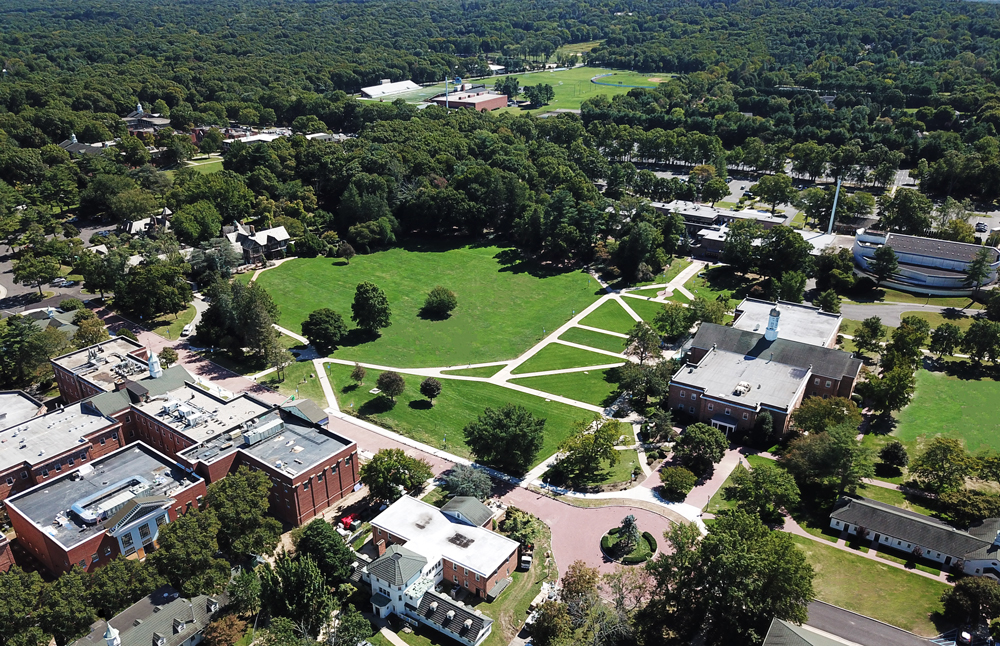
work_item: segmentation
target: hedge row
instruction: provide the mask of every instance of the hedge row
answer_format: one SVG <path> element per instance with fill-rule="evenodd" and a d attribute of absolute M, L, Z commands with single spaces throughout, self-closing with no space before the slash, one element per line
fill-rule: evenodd
<path fill-rule="evenodd" d="M 647 531 L 642 533 L 642 536 L 648 543 L 652 554 L 655 554 L 657 550 L 657 542 L 653 535 Z"/>

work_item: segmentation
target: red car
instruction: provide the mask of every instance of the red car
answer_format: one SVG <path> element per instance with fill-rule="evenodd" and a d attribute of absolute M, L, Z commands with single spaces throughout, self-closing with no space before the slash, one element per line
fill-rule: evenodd
<path fill-rule="evenodd" d="M 358 522 L 358 514 L 353 513 L 346 516 L 342 517 L 340 521 L 343 528 L 347 530 L 353 529 L 354 524 Z"/>

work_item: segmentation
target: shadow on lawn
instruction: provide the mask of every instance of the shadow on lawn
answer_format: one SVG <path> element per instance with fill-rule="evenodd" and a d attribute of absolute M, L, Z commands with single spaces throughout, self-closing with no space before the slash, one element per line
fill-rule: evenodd
<path fill-rule="evenodd" d="M 924 357 L 922 368 L 930 372 L 942 373 L 960 380 L 971 381 L 980 381 L 984 379 L 995 380 L 1000 379 L 1000 368 L 996 365 L 979 364 L 978 366 L 970 359 L 958 361 L 938 361 L 930 357 Z"/>

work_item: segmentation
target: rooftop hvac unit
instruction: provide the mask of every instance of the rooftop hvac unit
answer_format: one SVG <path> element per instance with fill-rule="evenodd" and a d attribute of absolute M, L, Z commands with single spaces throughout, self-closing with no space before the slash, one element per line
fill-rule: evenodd
<path fill-rule="evenodd" d="M 743 395 L 750 391 L 752 387 L 748 382 L 742 381 L 744 382 L 739 382 L 734 391 L 734 394 L 738 395 Z"/>

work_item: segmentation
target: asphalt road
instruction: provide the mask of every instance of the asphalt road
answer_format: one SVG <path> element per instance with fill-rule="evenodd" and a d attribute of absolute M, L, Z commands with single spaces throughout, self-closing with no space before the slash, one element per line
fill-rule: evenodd
<path fill-rule="evenodd" d="M 808 606 L 809 617 L 805 625 L 865 646 L 931 646 L 930 641 L 913 634 L 861 615 L 819 601 L 815 601 Z"/>
<path fill-rule="evenodd" d="M 909 303 L 886 303 L 856 304 L 842 303 L 840 313 L 845 319 L 860 320 L 873 316 L 879 316 L 883 324 L 890 327 L 898 327 L 901 321 L 900 317 L 905 312 L 919 311 L 940 312 L 952 308 L 935 305 L 928 305 Z"/>

